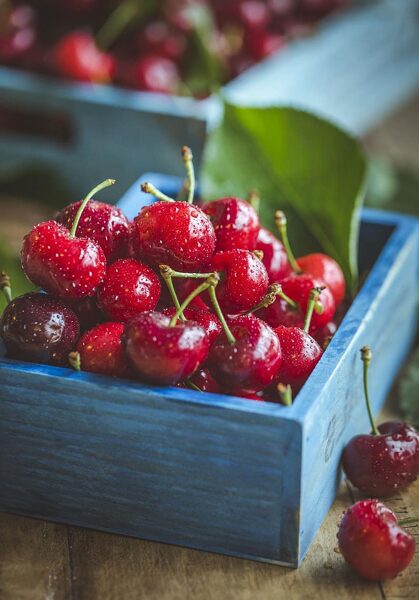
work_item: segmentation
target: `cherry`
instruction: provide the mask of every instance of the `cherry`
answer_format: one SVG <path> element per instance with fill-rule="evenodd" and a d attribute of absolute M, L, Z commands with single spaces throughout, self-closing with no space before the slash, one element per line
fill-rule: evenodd
<path fill-rule="evenodd" d="M 54 50 L 54 61 L 56 70 L 61 76 L 78 81 L 94 83 L 109 83 L 112 79 L 115 67 L 115 61 L 112 55 L 102 51 L 98 48 L 93 37 L 89 33 L 81 31 L 76 31 L 68 34 L 60 39 Z"/>
<path fill-rule="evenodd" d="M 141 313 L 127 323 L 123 337 L 127 354 L 136 372 L 142 380 L 156 384 L 167 385 L 174 384 L 191 376 L 203 363 L 207 357 L 210 345 L 204 328 L 191 321 L 173 323 L 166 315 L 152 311 Z"/>
<path fill-rule="evenodd" d="M 236 390 L 231 393 L 231 395 L 244 398 L 258 401 L 262 401 L 263 399 L 259 393 L 254 391 L 241 389 L 242 390 Z"/>
<path fill-rule="evenodd" d="M 321 253 L 313 253 L 297 258 L 297 263 L 302 272 L 310 275 L 322 281 L 326 284 L 333 296 L 337 308 L 344 299 L 346 289 L 344 276 L 342 271 L 337 262 L 329 256 Z"/>
<path fill-rule="evenodd" d="M 61 301 L 45 294 L 31 292 L 12 299 L 4 311 L 0 321 L 0 336 L 4 343 L 8 357 L 12 359 L 57 365 L 65 365 L 68 353 L 74 348 L 79 336 L 79 322 L 74 312 Z"/>
<path fill-rule="evenodd" d="M 126 256 L 128 251 L 129 229 L 129 224 L 128 220 L 119 208 L 103 202 L 92 200 L 86 206 L 78 223 L 75 233 L 78 237 L 83 237 L 91 239 L 99 245 L 102 249 L 108 262 Z M 80 208 L 82 201 L 71 204 L 64 208 L 56 215 L 55 220 L 70 229 Z"/>
<path fill-rule="evenodd" d="M 419 433 L 408 424 L 399 422 L 386 422 L 377 427 L 373 419 L 368 390 L 368 371 L 371 358 L 371 350 L 366 346 L 360 351 L 364 366 L 363 372 L 365 400 L 372 430 L 371 434 L 358 435 L 351 439 L 344 450 L 342 462 L 345 473 L 350 482 L 365 494 L 379 496 L 389 496 L 404 488 L 410 483 L 416 479 L 419 473 Z"/>
<path fill-rule="evenodd" d="M 124 63 L 123 61 L 118 67 L 117 79 L 124 85 L 140 90 L 157 93 L 166 94 L 177 94 L 181 82 L 179 70 L 176 63 L 168 58 L 154 54 L 142 57 L 132 62 Z"/>
<path fill-rule="evenodd" d="M 278 374 L 281 363 L 281 348 L 278 337 L 272 329 L 263 321 L 252 315 L 245 315 L 231 318 L 228 323 L 228 328 L 220 334 L 211 348 L 208 360 L 208 367 L 212 375 L 221 386 L 234 391 L 240 389 L 258 391 L 268 386 Z"/>
<path fill-rule="evenodd" d="M 77 352 L 70 353 L 69 358 L 70 365 L 77 370 L 82 370 L 111 376 L 126 377 L 130 374 L 130 367 L 125 352 L 121 337 L 124 331 L 124 324 L 116 322 L 104 322 L 85 332 L 80 339 L 77 345 Z"/>
<path fill-rule="evenodd" d="M 286 251 L 282 243 L 269 231 L 261 226 L 256 243 L 256 249 L 263 252 L 263 258 L 262 260 L 268 273 L 270 283 L 279 282 L 284 278 L 291 274 L 292 270 L 288 262 Z"/>
<path fill-rule="evenodd" d="M 85 331 L 92 328 L 96 325 L 105 320 L 105 316 L 97 305 L 97 300 L 96 296 L 90 296 L 75 300 L 74 300 L 69 303 L 79 320 L 81 330 Z"/>
<path fill-rule="evenodd" d="M 246 201 L 235 197 L 228 197 L 209 202 L 204 205 L 203 209 L 206 214 L 210 218 L 214 228 L 217 241 L 216 246 L 216 251 L 223 251 L 240 249 L 249 250 L 255 250 L 260 227 L 258 215 L 254 208 Z"/>
<path fill-rule="evenodd" d="M 190 380 L 180 385 L 188 387 L 197 391 L 212 393 L 221 393 L 221 388 L 212 376 L 209 371 L 206 367 L 204 367 L 195 372 L 189 379 Z"/>
<path fill-rule="evenodd" d="M 21 60 L 29 54 L 34 47 L 37 39 L 37 33 L 35 23 L 35 14 L 32 8 L 27 5 L 24 4 L 5 9 L 0 6 L 0 17 L 4 17 L 1 11 L 6 10 L 6 22 L 1 22 L 0 33 L 0 61 L 4 63 L 13 63 Z"/>
<path fill-rule="evenodd" d="M 137 43 L 139 51 L 147 55 L 157 55 L 173 61 L 176 63 L 182 59 L 186 50 L 186 38 L 168 25 L 165 21 L 157 20 L 148 23 L 140 33 Z"/>
<path fill-rule="evenodd" d="M 208 264 L 214 252 L 216 241 L 214 229 L 210 221 L 201 209 L 192 204 L 194 193 L 194 180 L 192 176 L 192 155 L 188 147 L 182 149 L 185 162 L 188 166 L 188 172 L 190 183 L 188 202 L 175 201 L 158 191 L 155 187 L 148 183 L 142 185 L 143 190 L 156 196 L 160 201 L 143 208 L 134 220 L 134 241 L 133 245 L 139 259 L 143 259 L 153 265 L 167 264 L 172 268 L 181 271 L 196 271 Z"/>
<path fill-rule="evenodd" d="M 191 306 L 190 306 L 182 311 L 187 321 L 193 321 L 203 327 L 209 339 L 210 345 L 212 345 L 222 330 L 222 326 L 218 318 L 212 313 L 208 309 L 204 310 Z M 163 310 L 163 314 L 171 318 L 177 313 L 176 308 L 166 308 Z"/>
<path fill-rule="evenodd" d="M 337 325 L 335 321 L 331 321 L 314 333 L 314 337 L 320 346 L 325 349 L 333 337 L 337 330 Z"/>
<path fill-rule="evenodd" d="M 360 500 L 346 510 L 339 525 L 338 534 L 338 540 L 340 552 L 352 568 L 362 577 L 369 580 L 380 581 L 394 578 L 407 567 L 413 558 L 416 546 L 414 537 L 404 530 L 401 526 L 403 521 L 398 523 L 396 515 L 387 507 L 376 499 Z"/>
<path fill-rule="evenodd" d="M 148 266 L 134 259 L 127 258 L 118 260 L 108 267 L 105 277 L 98 290 L 98 305 L 108 318 L 118 321 L 127 321 L 142 311 L 154 310 L 159 299 L 161 289 L 160 280 L 154 271 Z"/>
<path fill-rule="evenodd" d="M 263 31 L 267 28 L 270 16 L 269 8 L 266 3 L 266 2 L 258 0 L 242 0 L 238 6 L 238 19 L 247 31 Z"/>
<path fill-rule="evenodd" d="M 102 248 L 88 238 L 79 238 L 73 237 L 85 206 L 93 195 L 105 187 L 113 184 L 115 180 L 106 180 L 94 188 L 86 197 L 80 207 L 71 230 L 53 220 L 38 224 L 25 236 L 21 254 L 22 266 L 28 278 L 34 283 L 53 295 L 71 300 L 94 295 L 98 286 L 103 280 L 106 270 L 106 261 Z"/>
<path fill-rule="evenodd" d="M 283 384 L 290 384 L 296 392 L 303 385 L 319 361 L 322 355 L 322 351 L 319 345 L 311 336 L 308 332 L 310 327 L 310 323 L 313 313 L 314 305 L 318 298 L 319 294 L 319 290 L 313 289 L 310 295 L 310 299 L 305 320 L 304 329 L 294 326 L 290 327 L 280 326 L 274 330 L 280 341 L 282 352 L 282 363 L 277 380 Z"/>
<path fill-rule="evenodd" d="M 269 281 L 267 271 L 261 260 L 253 253 L 246 250 L 237 249 L 223 252 L 219 252 L 213 256 L 210 264 L 210 268 L 220 273 L 222 279 L 217 289 L 217 293 L 221 308 L 228 313 L 233 314 L 248 310 L 258 304 L 267 292 Z"/>
<path fill-rule="evenodd" d="M 321 294 L 319 302 L 316 304 L 311 321 L 310 332 L 314 332 L 323 327 L 332 320 L 335 312 L 335 303 L 332 295 L 329 289 L 323 285 L 322 281 L 315 278 L 310 275 L 291 275 L 282 280 L 281 285 L 284 294 L 298 304 L 300 310 L 300 314 L 305 314 L 307 310 L 311 290 L 314 288 L 321 288 Z M 295 313 L 288 303 L 285 312 L 282 316 L 282 324 L 290 323 L 295 325 Z"/>
<path fill-rule="evenodd" d="M 287 43 L 287 39 L 283 34 L 277 33 L 272 33 L 260 30 L 247 31 L 245 38 L 245 48 L 254 60 L 259 61 L 270 56 L 284 47 Z"/>

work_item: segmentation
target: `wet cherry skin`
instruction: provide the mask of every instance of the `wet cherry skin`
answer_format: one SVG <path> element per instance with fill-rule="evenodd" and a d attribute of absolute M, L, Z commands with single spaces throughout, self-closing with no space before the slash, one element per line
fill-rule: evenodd
<path fill-rule="evenodd" d="M 80 238 L 72 237 L 68 229 L 55 221 L 51 220 L 37 225 L 25 236 L 21 254 L 21 259 L 23 270 L 32 283 L 39 286 L 50 294 L 71 300 L 94 295 L 106 272 L 106 260 L 102 249 L 93 241 L 87 238 Z"/>
<path fill-rule="evenodd" d="M 80 355 L 80 366 L 82 370 L 111 376 L 122 377 L 127 377 L 130 373 L 130 367 L 121 338 L 124 331 L 124 324 L 116 322 L 104 322 L 85 332 L 80 339 L 77 345 L 77 350 Z"/>
<path fill-rule="evenodd" d="M 127 323 L 123 337 L 127 354 L 134 369 L 142 381 L 163 385 L 173 385 L 184 379 L 189 378 L 203 363 L 208 355 L 210 343 L 203 327 L 191 321 L 182 322 L 178 321 L 175 326 L 170 326 L 170 318 L 158 312 L 149 311 L 141 313 Z"/>
<path fill-rule="evenodd" d="M 214 227 L 216 237 L 217 239 L 216 252 L 240 249 L 249 250 L 253 251 L 256 247 L 257 240 L 260 227 L 259 218 L 253 207 L 247 201 L 234 197 L 227 197 L 209 202 L 204 205 L 203 209 L 210 219 Z"/>
<path fill-rule="evenodd" d="M 75 233 L 77 237 L 85 237 L 91 239 L 97 243 L 102 249 L 108 262 L 126 256 L 128 251 L 129 229 L 129 224 L 128 220 L 119 208 L 106 203 L 94 200 L 90 200 L 85 207 L 82 214 Z M 56 215 L 55 220 L 70 229 L 75 219 L 78 210 L 82 202 L 80 201 L 71 204 L 64 208 Z"/>
<path fill-rule="evenodd" d="M 195 272 L 206 266 L 214 253 L 216 241 L 214 229 L 209 219 L 198 206 L 184 202 L 172 202 L 160 201 L 143 208 L 134 220 L 133 245 L 137 258 L 157 267 L 161 264 L 166 264 L 174 269 L 186 272 Z"/>
<path fill-rule="evenodd" d="M 13 359 L 57 365 L 66 365 L 68 353 L 76 346 L 79 335 L 79 323 L 76 315 L 69 307 L 60 300 L 46 294 L 31 292 L 15 298 L 5 309 L 0 321 L 0 335 L 6 348 L 7 356 Z"/>
<path fill-rule="evenodd" d="M 416 546 L 414 537 L 407 532 L 398 524 L 396 516 L 392 511 L 377 499 L 366 499 L 358 502 L 347 509 L 340 522 L 337 536 L 340 552 L 352 568 L 362 577 L 369 580 L 380 581 L 394 578 L 409 565 L 414 555 Z"/>
<path fill-rule="evenodd" d="M 159 299 L 161 288 L 159 277 L 148 265 L 131 258 L 125 258 L 116 261 L 108 267 L 103 282 L 99 287 L 97 295 L 99 307 L 108 318 L 121 322 L 125 322 L 136 316 L 139 312 L 153 310 L 156 306 Z"/>
<path fill-rule="evenodd" d="M 93 83 L 109 83 L 112 79 L 115 68 L 115 60 L 110 54 L 103 52 L 96 46 L 94 38 L 88 33 L 83 31 L 76 31 L 68 34 L 61 38 L 53 51 L 55 68 L 58 74 L 64 77 L 77 81 Z"/>
<path fill-rule="evenodd" d="M 419 473 L 419 433 L 412 427 L 405 423 L 392 421 L 383 423 L 377 427 L 381 435 L 366 434 L 354 436 L 344 449 L 342 461 L 344 470 L 349 481 L 364 494 L 376 496 L 389 496 L 394 494 L 416 480 Z"/>
<path fill-rule="evenodd" d="M 272 233 L 265 228 L 261 227 L 257 238 L 256 249 L 263 251 L 263 256 L 262 260 L 268 273 L 270 283 L 274 283 L 279 282 L 286 277 L 291 274 L 292 270 L 288 262 L 287 255 L 283 245 Z"/>
<path fill-rule="evenodd" d="M 253 315 L 232 317 L 229 321 L 229 326 L 233 335 L 236 339 L 235 344 L 230 344 L 224 332 L 220 334 L 211 348 L 207 365 L 212 375 L 221 386 L 227 389 L 234 390 L 242 389 L 257 391 L 261 390 L 268 386 L 278 374 L 281 364 L 282 357 L 280 343 L 277 335 L 267 324 Z"/>
<path fill-rule="evenodd" d="M 320 253 L 313 253 L 298 258 L 297 263 L 303 272 L 324 282 L 331 292 L 335 302 L 335 306 L 338 307 L 344 299 L 346 290 L 344 275 L 338 263 L 328 255 Z"/>
<path fill-rule="evenodd" d="M 279 326 L 274 330 L 280 341 L 282 353 L 282 363 L 277 380 L 284 384 L 290 384 L 295 392 L 298 391 L 305 382 L 319 361 L 323 353 L 320 347 L 313 337 L 302 329 L 298 327 L 291 327 Z"/>
<path fill-rule="evenodd" d="M 216 340 L 222 329 L 221 323 L 217 317 L 207 309 L 205 310 L 189 305 L 183 312 L 185 318 L 189 321 L 193 321 L 203 327 L 209 339 L 210 345 Z M 177 310 L 173 307 L 163 309 L 163 314 L 171 318 L 175 315 L 176 311 Z"/>

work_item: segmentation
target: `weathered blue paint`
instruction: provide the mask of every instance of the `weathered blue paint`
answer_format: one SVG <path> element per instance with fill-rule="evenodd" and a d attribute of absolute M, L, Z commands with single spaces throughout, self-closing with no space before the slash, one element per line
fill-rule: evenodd
<path fill-rule="evenodd" d="M 290 566 L 298 566 L 333 501 L 340 476 L 339 462 L 343 446 L 354 433 L 369 430 L 362 396 L 360 346 L 369 342 L 375 355 L 371 370 L 371 392 L 375 413 L 380 408 L 412 342 L 416 323 L 416 293 L 419 271 L 419 233 L 417 220 L 395 214 L 364 210 L 361 229 L 360 260 L 362 268 L 372 269 L 323 357 L 291 407 L 175 388 L 160 388 L 66 369 L 0 359 L 0 509 L 62 522 Z M 137 210 L 145 200 L 137 183 L 122 200 L 125 211 Z M 148 177 L 169 195 L 174 194 L 181 180 L 156 175 Z"/>

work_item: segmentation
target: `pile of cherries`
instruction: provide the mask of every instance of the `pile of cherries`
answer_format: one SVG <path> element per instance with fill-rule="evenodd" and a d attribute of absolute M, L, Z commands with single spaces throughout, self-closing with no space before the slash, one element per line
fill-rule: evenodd
<path fill-rule="evenodd" d="M 0 1 L 0 64 L 7 65 L 84 82 L 111 83 L 134 89 L 173 94 L 189 94 L 204 96 L 253 64 L 285 46 L 289 39 L 309 32 L 318 20 L 345 4 L 345 0 L 190 0 L 5 0 Z M 203 51 L 212 65 L 207 74 L 202 64 L 199 77 L 193 76 L 194 84 L 188 76 L 193 62 Z"/>

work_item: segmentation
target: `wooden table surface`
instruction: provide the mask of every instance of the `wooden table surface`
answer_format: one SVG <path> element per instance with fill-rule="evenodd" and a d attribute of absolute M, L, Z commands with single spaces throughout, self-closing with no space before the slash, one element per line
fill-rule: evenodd
<path fill-rule="evenodd" d="M 396 579 L 382 584 L 362 581 L 347 566 L 337 550 L 337 524 L 344 509 L 359 497 L 344 483 L 336 500 L 299 570 L 295 570 L 119 536 L 81 529 L 0 513 L 0 600 L 267 600 L 294 600 L 314 597 L 318 600 L 390 600 L 419 599 L 419 556 L 417 552 L 411 566 Z M 366 139 L 367 146 L 398 163 L 419 167 L 419 137 L 413 134 L 412 124 L 419 122 L 419 96 L 403 110 Z M 31 212 L 9 203 L 6 211 L 2 211 L 2 234 L 12 245 L 28 227 L 22 216 Z M 386 502 L 399 516 L 419 516 L 419 480 L 407 490 Z M 419 548 L 419 524 L 408 527 L 416 538 Z"/>

